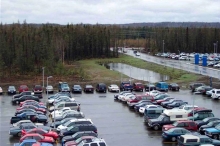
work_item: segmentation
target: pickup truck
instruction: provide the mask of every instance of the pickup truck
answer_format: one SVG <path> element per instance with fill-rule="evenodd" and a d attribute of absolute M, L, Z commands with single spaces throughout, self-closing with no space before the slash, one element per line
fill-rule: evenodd
<path fill-rule="evenodd" d="M 13 124 L 21 120 L 31 120 L 33 122 L 43 123 L 46 124 L 48 119 L 49 118 L 45 115 L 39 115 L 35 113 L 30 112 L 28 113 L 23 113 L 16 115 L 18 116 L 11 117 L 10 124 Z"/>
<path fill-rule="evenodd" d="M 129 91 L 129 89 L 132 93 L 133 89 L 133 85 L 129 83 L 131 82 L 121 82 L 120 86 L 120 90 L 123 91 Z"/>
<path fill-rule="evenodd" d="M 15 143 L 14 146 L 35 146 L 36 143 L 36 146 L 54 146 L 52 144 L 48 143 L 40 143 L 38 142 L 34 139 L 25 139 L 27 140 L 23 140 L 23 142 L 19 143 Z"/>
<path fill-rule="evenodd" d="M 11 127 L 9 131 L 9 135 L 16 136 L 21 136 L 22 134 L 22 130 L 28 131 L 35 128 L 41 128 L 47 131 L 50 131 L 51 129 L 51 127 L 47 126 L 42 126 L 40 125 L 38 126 L 32 123 L 24 123 L 19 126 Z"/>

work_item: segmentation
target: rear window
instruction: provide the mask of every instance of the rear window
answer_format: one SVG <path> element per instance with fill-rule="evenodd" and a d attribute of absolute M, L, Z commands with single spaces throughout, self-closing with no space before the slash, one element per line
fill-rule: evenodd
<path fill-rule="evenodd" d="M 198 140 L 196 139 L 188 139 L 187 138 L 186 143 L 189 142 L 198 142 Z"/>
<path fill-rule="evenodd" d="M 93 124 L 89 121 L 78 121 L 76 122 L 74 123 L 76 124 Z"/>
<path fill-rule="evenodd" d="M 100 142 L 99 145 L 101 146 L 105 146 L 107 145 L 103 142 Z"/>
<path fill-rule="evenodd" d="M 145 110 L 145 113 L 148 114 L 159 114 L 163 113 L 163 110 Z"/>

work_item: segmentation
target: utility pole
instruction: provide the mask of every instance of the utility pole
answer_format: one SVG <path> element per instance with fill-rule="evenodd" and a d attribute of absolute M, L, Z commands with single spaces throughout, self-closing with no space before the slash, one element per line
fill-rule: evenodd
<path fill-rule="evenodd" d="M 218 45 L 218 40 L 216 43 L 216 53 L 217 55 Z"/>

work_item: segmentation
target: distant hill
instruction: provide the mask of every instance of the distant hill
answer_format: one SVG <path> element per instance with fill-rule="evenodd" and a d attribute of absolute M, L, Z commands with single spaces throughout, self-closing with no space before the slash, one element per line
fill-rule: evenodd
<path fill-rule="evenodd" d="M 220 22 L 154 22 L 156 23 L 152 22 L 148 23 L 142 22 L 144 23 L 136 23 L 120 24 L 98 24 L 101 25 L 107 26 L 114 25 L 124 27 L 187 27 L 191 28 L 189 27 L 200 28 L 204 27 L 211 28 L 220 28 Z M 55 26 L 66 26 L 64 25 L 51 23 L 39 24 L 31 23 L 27 23 L 27 24 L 37 27 L 39 27 L 46 24 L 48 25 Z M 91 24 L 84 24 L 87 25 L 93 25 Z M 10 25 L 12 24 L 7 24 Z M 95 25 L 97 24 L 92 24 Z"/>

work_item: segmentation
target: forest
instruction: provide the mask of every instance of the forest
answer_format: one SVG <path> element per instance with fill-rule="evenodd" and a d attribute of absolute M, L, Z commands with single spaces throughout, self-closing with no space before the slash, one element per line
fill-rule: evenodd
<path fill-rule="evenodd" d="M 178 49 L 183 52 L 213 53 L 214 43 L 219 42 L 217 46 L 220 53 L 220 28 L 198 27 L 200 28 L 192 27 L 149 27 L 145 26 L 141 27 L 125 27 L 114 25 L 100 25 L 98 24 L 94 25 L 76 24 L 78 25 L 68 24 L 64 26 L 45 24 L 38 26 L 29 24 L 24 21 L 23 23 L 5 24 L 0 24 L 0 68 L 2 71 L 0 74 L 1 77 L 8 73 L 11 75 L 33 73 L 40 74 L 43 66 L 47 67 L 47 70 L 54 74 L 58 74 L 64 63 L 68 64 L 78 60 L 96 58 L 107 58 L 118 57 L 118 51 L 119 47 L 141 47 L 145 48 L 145 51 L 152 52 L 162 52 L 163 39 L 165 43 L 164 48 L 165 52 L 174 52 L 178 53 Z M 113 51 L 109 50 L 113 46 Z"/>

